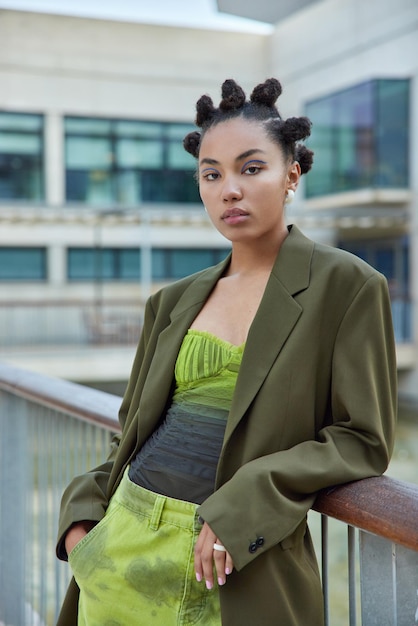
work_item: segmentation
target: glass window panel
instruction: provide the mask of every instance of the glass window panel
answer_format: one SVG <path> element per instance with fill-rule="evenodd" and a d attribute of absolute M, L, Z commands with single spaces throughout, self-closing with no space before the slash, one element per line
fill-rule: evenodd
<path fill-rule="evenodd" d="M 4 133 L 0 133 L 0 152 L 11 154 L 40 154 L 42 147 L 42 138 L 39 136 L 30 134 Z"/>
<path fill-rule="evenodd" d="M 169 251 L 162 249 L 152 249 L 151 253 L 152 257 L 152 278 L 155 280 L 164 280 L 170 277 L 169 271 L 168 269 L 169 265 L 169 261 L 168 256 Z"/>
<path fill-rule="evenodd" d="M 127 280 L 134 280 L 138 281 L 140 279 L 141 265 L 141 260 L 140 253 L 139 249 L 121 249 L 120 252 L 120 278 Z"/>
<path fill-rule="evenodd" d="M 177 169 L 196 170 L 196 159 L 184 149 L 182 142 L 175 142 L 173 141 L 168 144 L 167 159 L 167 164 L 169 168 L 173 169 Z"/>
<path fill-rule="evenodd" d="M 112 152 L 110 140 L 105 138 L 91 137 L 68 137 L 66 144 L 66 154 L 67 168 L 72 169 L 110 169 L 112 162 Z"/>
<path fill-rule="evenodd" d="M 200 198 L 198 188 L 192 171 L 186 172 L 181 170 L 175 171 L 165 170 L 167 171 L 158 171 L 144 171 L 142 174 L 142 200 L 149 202 L 170 202 L 174 203 L 187 202 L 200 203 Z"/>
<path fill-rule="evenodd" d="M 110 133 L 111 129 L 111 121 L 106 119 L 88 118 L 76 118 L 66 117 L 64 123 L 65 131 L 68 133 L 88 135 L 106 135 Z"/>
<path fill-rule="evenodd" d="M 162 167 L 163 161 L 162 143 L 157 141 L 134 139 L 118 139 L 116 146 L 116 162 L 117 166 L 122 168 L 127 167 L 145 167 L 148 169 L 157 169 Z"/>
<path fill-rule="evenodd" d="M 85 248 L 72 248 L 68 249 L 67 262 L 68 267 L 67 272 L 69 280 L 92 280 L 96 275 L 97 270 L 95 249 Z"/>
<path fill-rule="evenodd" d="M 197 130 L 195 126 L 190 124 L 168 124 L 166 130 L 166 134 L 169 139 L 179 140 L 181 145 L 185 136 L 189 133 L 193 131 Z"/>
<path fill-rule="evenodd" d="M 180 124 L 126 120 L 96 120 L 77 118 L 66 118 L 66 156 L 67 160 L 66 177 L 66 196 L 67 200 L 100 205 L 114 203 L 121 206 L 135 206 L 142 202 L 201 203 L 194 177 L 195 161 L 183 148 L 182 141 L 185 134 L 194 127 L 189 124 Z"/>
<path fill-rule="evenodd" d="M 409 176 L 409 125 L 407 121 L 409 117 L 409 80 L 382 80 L 377 83 L 378 95 L 377 100 L 377 114 L 376 147 L 378 166 L 376 174 L 376 184 L 383 187 L 399 187 L 403 188 L 408 186 Z"/>
<path fill-rule="evenodd" d="M 114 200 L 113 185 L 113 175 L 108 172 L 97 170 L 89 172 L 85 201 L 89 204 L 97 206 L 98 205 L 108 205 Z"/>
<path fill-rule="evenodd" d="M 395 278 L 395 252 L 394 248 L 377 248 L 375 254 L 375 258 L 374 265 L 379 271 L 385 275 L 388 280 Z"/>
<path fill-rule="evenodd" d="M 213 264 L 213 255 L 211 250 L 199 249 L 184 249 L 182 250 L 173 250 L 171 256 L 171 261 L 170 265 L 171 275 L 172 278 L 180 278 L 201 270 Z"/>
<path fill-rule="evenodd" d="M 217 263 L 224 259 L 229 254 L 230 248 L 223 249 L 152 249 L 152 278 L 155 280 L 169 280 L 181 278 L 195 272 L 199 271 Z"/>
<path fill-rule="evenodd" d="M 117 278 L 118 274 L 118 258 L 117 251 L 113 249 L 106 248 L 102 248 L 97 251 L 98 257 L 98 272 L 99 270 L 98 278 L 106 280 L 111 280 Z"/>
<path fill-rule="evenodd" d="M 135 206 L 141 204 L 142 194 L 142 189 L 141 184 L 142 176 L 141 172 L 135 171 L 123 171 L 116 174 L 116 184 L 117 188 L 116 193 L 116 201 L 119 205 L 128 206 Z"/>
<path fill-rule="evenodd" d="M 116 134 L 121 135 L 148 138 L 161 138 L 163 128 L 163 124 L 156 122 L 148 122 L 134 121 L 120 120 L 115 122 L 114 126 Z"/>
<path fill-rule="evenodd" d="M 11 280 L 15 281 L 22 280 L 46 280 L 46 250 L 43 248 L 17 248 L 7 247 L 5 248 L 0 248 L 0 280 Z"/>
<path fill-rule="evenodd" d="M 0 129 L 5 130 L 35 131 L 41 132 L 43 128 L 43 116 L 41 115 L 22 114 L 16 113 L 0 112 Z"/>
<path fill-rule="evenodd" d="M 83 171 L 67 171 L 66 176 L 66 194 L 67 200 L 77 202 L 83 202 L 95 206 L 109 205 L 113 200 L 113 178 L 112 173 L 99 170 L 89 172 Z"/>
<path fill-rule="evenodd" d="M 34 115 L 0 113 L 0 127 L 12 129 L 0 131 L 0 199 L 8 199 L 34 201 L 43 200 L 43 131 L 43 117 Z"/>
<path fill-rule="evenodd" d="M 408 183 L 408 143 L 409 121 L 408 100 L 409 81 L 401 80 L 378 80 L 365 83 L 307 104 L 306 113 L 313 123 L 312 134 L 308 144 L 315 152 L 314 166 L 306 181 L 306 192 L 308 197 L 317 195 L 377 186 L 386 187 L 394 186 L 406 187 Z"/>

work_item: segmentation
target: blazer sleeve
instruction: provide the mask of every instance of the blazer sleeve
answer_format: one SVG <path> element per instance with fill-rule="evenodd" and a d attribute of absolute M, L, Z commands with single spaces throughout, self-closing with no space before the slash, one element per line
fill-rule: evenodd
<path fill-rule="evenodd" d="M 238 570 L 258 556 L 291 535 L 302 525 L 318 491 L 331 486 L 382 474 L 388 466 L 393 447 L 397 405 L 396 362 L 390 303 L 386 280 L 382 275 L 374 273 L 364 283 L 345 312 L 334 342 L 330 396 L 332 421 L 320 429 L 315 440 L 304 441 L 291 448 L 252 460 L 238 469 L 235 474 L 200 506 L 199 513 L 207 522 L 229 551 Z M 259 537 L 263 538 L 255 551 L 250 548 Z"/>
<path fill-rule="evenodd" d="M 59 559 L 64 560 L 69 559 L 64 546 L 65 536 L 69 529 L 74 523 L 85 520 L 98 522 L 103 518 L 108 505 L 108 484 L 114 461 L 118 451 L 121 435 L 117 433 L 112 439 L 109 456 L 103 464 L 82 475 L 76 476 L 64 491 L 61 502 L 58 529 L 58 538 L 56 553 Z M 143 361 L 148 341 L 155 319 L 151 298 L 146 305 L 144 315 L 144 322 L 129 381 L 121 405 L 118 416 L 122 433 L 131 413 L 132 399 L 135 389 L 139 370 Z"/>

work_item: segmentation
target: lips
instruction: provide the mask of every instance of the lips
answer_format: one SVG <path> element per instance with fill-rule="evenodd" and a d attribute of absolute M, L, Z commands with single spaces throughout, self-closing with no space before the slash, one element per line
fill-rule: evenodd
<path fill-rule="evenodd" d="M 225 220 L 226 219 L 236 217 L 245 216 L 249 215 L 247 214 L 249 213 L 239 208 L 233 208 L 227 210 L 222 214 L 221 218 Z"/>

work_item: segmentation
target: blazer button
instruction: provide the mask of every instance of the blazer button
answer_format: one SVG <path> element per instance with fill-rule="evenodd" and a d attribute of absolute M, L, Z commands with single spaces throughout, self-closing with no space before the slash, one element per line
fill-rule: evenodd
<path fill-rule="evenodd" d="M 250 553 L 255 553 L 258 549 L 264 545 L 264 538 L 261 536 L 260 536 L 254 541 L 250 543 L 249 550 Z"/>

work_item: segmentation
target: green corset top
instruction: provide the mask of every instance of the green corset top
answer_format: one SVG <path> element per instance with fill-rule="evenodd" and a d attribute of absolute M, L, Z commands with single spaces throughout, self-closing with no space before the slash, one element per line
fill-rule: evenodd
<path fill-rule="evenodd" d="M 175 498 L 200 503 L 213 492 L 217 465 L 222 444 L 226 422 L 230 408 L 245 344 L 237 347 L 205 331 L 189 330 L 182 343 L 175 367 L 176 386 L 171 405 L 162 424 L 147 441 L 132 462 L 129 474 L 131 480 L 150 490 Z"/>

